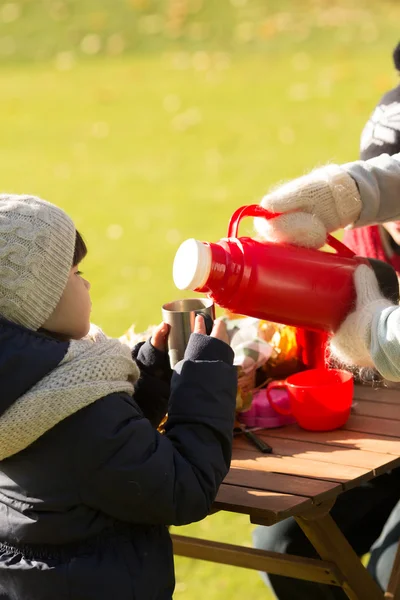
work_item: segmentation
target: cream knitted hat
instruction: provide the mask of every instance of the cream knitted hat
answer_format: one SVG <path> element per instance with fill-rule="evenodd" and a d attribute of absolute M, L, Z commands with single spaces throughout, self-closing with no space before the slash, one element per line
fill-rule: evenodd
<path fill-rule="evenodd" d="M 37 197 L 0 194 L 0 314 L 9 320 L 33 330 L 39 329 L 56 308 L 68 280 L 69 272 L 72 267 L 75 246 L 76 230 L 72 220 L 59 208 Z"/>

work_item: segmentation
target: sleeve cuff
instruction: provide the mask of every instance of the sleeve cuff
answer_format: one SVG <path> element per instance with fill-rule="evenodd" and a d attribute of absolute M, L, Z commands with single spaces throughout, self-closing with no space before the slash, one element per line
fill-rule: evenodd
<path fill-rule="evenodd" d="M 149 339 L 141 345 L 136 355 L 136 360 L 144 366 L 148 368 L 162 369 L 169 365 L 167 352 L 160 351 L 153 346 L 152 345 Z"/>
<path fill-rule="evenodd" d="M 216 338 L 196 333 L 192 333 L 185 351 L 184 360 L 222 361 L 230 365 L 233 365 L 234 353 L 231 347 L 226 343 Z"/>

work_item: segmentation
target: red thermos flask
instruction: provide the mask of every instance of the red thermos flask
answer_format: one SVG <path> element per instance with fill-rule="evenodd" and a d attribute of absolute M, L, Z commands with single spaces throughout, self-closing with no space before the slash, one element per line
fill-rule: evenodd
<path fill-rule="evenodd" d="M 328 334 L 335 331 L 355 304 L 354 271 L 361 264 L 372 265 L 368 259 L 356 256 L 352 251 L 329 234 L 327 244 L 337 251 L 333 253 L 286 244 L 274 243 L 249 237 L 238 237 L 238 229 L 241 219 L 248 216 L 270 218 L 278 216 L 257 205 L 248 205 L 238 209 L 231 217 L 227 237 L 215 242 L 205 242 L 189 239 L 182 243 L 178 250 L 174 261 L 173 274 L 175 285 L 182 290 L 192 290 L 207 294 L 217 304 L 235 313 L 321 332 L 321 336 L 309 335 L 312 344 L 321 344 Z M 378 276 L 381 268 L 387 274 L 386 267 L 392 271 L 389 277 L 391 290 L 394 282 L 398 292 L 397 280 L 390 266 L 382 263 L 383 267 L 373 268 Z M 309 347 L 308 355 L 315 354 L 307 366 L 320 366 L 321 352 Z"/>

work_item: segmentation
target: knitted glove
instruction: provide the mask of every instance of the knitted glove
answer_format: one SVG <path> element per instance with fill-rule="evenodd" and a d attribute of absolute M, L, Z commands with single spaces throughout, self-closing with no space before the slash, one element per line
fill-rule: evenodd
<path fill-rule="evenodd" d="M 357 298 L 355 311 L 349 314 L 331 340 L 330 348 L 332 355 L 344 363 L 350 365 L 370 367 L 374 367 L 370 352 L 371 324 L 375 313 L 384 310 L 394 304 L 383 297 L 380 291 L 378 282 L 372 269 L 366 265 L 360 265 L 355 272 L 354 278 Z"/>
<path fill-rule="evenodd" d="M 360 196 L 355 182 L 342 167 L 335 165 L 328 165 L 283 185 L 262 199 L 261 206 L 272 212 L 283 213 L 290 213 L 268 220 L 261 218 L 255 219 L 255 227 L 259 235 L 268 240 L 278 242 L 286 242 L 308 247 L 318 248 L 324 245 L 327 232 L 332 232 L 356 221 L 362 209 Z"/>

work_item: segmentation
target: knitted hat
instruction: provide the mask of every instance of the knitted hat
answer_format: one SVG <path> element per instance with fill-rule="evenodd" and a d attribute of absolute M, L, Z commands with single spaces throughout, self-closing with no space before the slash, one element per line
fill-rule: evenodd
<path fill-rule="evenodd" d="M 0 314 L 9 320 L 33 330 L 39 329 L 50 316 L 56 307 L 65 288 L 73 261 L 76 233 L 75 226 L 69 217 L 59 208 L 37 197 L 0 194 Z"/>

